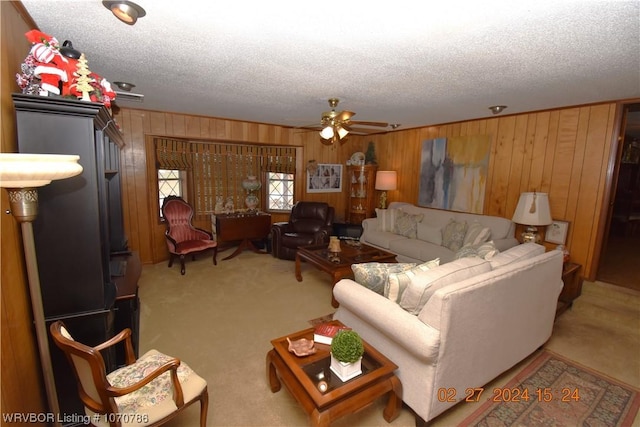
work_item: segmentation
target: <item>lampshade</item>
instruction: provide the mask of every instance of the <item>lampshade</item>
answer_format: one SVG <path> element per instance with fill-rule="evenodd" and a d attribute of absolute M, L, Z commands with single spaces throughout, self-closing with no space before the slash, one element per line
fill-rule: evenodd
<path fill-rule="evenodd" d="M 349 131 L 341 126 L 332 125 L 328 125 L 319 132 L 321 137 L 326 140 L 331 140 L 332 143 L 345 137 L 348 135 Z"/>
<path fill-rule="evenodd" d="M 542 226 L 549 225 L 554 221 L 552 221 L 548 197 L 548 194 L 544 193 L 530 192 L 525 192 L 520 195 L 519 201 L 512 219 L 515 223 L 533 226 Z"/>
<path fill-rule="evenodd" d="M 136 23 L 137 19 L 146 15 L 146 11 L 141 7 L 133 2 L 124 0 L 120 1 L 109 1 L 105 0 L 101 3 L 107 8 L 121 21 L 129 25 L 133 25 Z"/>
<path fill-rule="evenodd" d="M 321 130 L 320 132 L 320 136 L 324 139 L 330 140 L 329 139 L 333 138 L 334 134 L 334 130 L 332 126 L 328 126 Z"/>
<path fill-rule="evenodd" d="M 78 163 L 79 155 L 39 154 L 17 153 L 0 153 L 0 187 L 14 188 L 40 187 L 48 184 L 53 180 L 65 179 L 80 174 L 83 170 L 82 166 Z"/>
<path fill-rule="evenodd" d="M 338 127 L 337 128 L 337 132 L 340 139 L 341 139 L 347 136 L 349 132 L 349 131 L 340 126 Z"/>
<path fill-rule="evenodd" d="M 397 186 L 397 175 L 396 171 L 377 171 L 376 175 L 375 188 L 377 190 L 396 190 Z"/>

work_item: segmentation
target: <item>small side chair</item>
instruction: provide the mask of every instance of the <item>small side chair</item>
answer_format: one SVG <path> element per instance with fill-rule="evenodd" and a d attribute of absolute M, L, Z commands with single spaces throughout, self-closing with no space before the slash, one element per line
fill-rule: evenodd
<path fill-rule="evenodd" d="M 71 366 L 77 381 L 79 395 L 93 426 L 101 427 L 140 426 L 158 426 L 172 419 L 193 403 L 200 401 L 200 427 L 206 427 L 208 408 L 208 391 L 206 381 L 178 359 L 152 349 L 136 360 L 131 340 L 131 329 L 125 329 L 109 340 L 94 347 L 90 347 L 74 340 L 62 321 L 55 321 L 49 328 L 54 342 L 64 353 Z M 126 365 L 107 374 L 101 351 L 123 341 L 125 347 Z"/>
<path fill-rule="evenodd" d="M 171 267 L 176 256 L 180 257 L 181 275 L 185 275 L 185 256 L 191 253 L 193 261 L 195 258 L 195 254 L 209 249 L 213 249 L 213 263 L 217 266 L 217 243 L 212 234 L 205 230 L 192 226 L 193 209 L 188 203 L 181 198 L 176 196 L 170 196 L 164 199 L 162 207 L 162 215 L 166 222 L 167 226 L 165 233 L 166 241 L 170 256 L 168 267 Z"/>

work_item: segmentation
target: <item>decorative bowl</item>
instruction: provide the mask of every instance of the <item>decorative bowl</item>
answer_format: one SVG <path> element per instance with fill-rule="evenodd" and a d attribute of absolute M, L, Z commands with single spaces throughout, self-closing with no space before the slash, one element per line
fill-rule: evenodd
<path fill-rule="evenodd" d="M 295 341 L 291 341 L 287 336 L 287 340 L 289 344 L 288 350 L 296 355 L 296 356 L 301 357 L 309 355 L 316 353 L 317 349 L 314 346 L 314 341 L 303 338 Z"/>

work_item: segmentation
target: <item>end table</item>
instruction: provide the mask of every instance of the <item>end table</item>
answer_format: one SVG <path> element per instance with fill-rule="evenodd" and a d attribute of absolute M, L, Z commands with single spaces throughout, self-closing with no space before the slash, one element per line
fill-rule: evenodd
<path fill-rule="evenodd" d="M 559 297 L 556 312 L 556 318 L 565 311 L 572 306 L 573 301 L 581 295 L 582 286 L 583 282 L 583 278 L 580 274 L 582 265 L 576 263 L 566 262 L 563 266 L 562 279 L 564 286 Z"/>

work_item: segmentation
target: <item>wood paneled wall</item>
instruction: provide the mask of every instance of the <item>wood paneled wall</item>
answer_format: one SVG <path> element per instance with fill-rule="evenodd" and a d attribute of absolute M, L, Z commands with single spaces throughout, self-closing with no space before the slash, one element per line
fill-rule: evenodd
<path fill-rule="evenodd" d="M 601 104 L 506 116 L 399 131 L 374 137 L 380 170 L 398 170 L 398 190 L 388 193 L 389 200 L 417 202 L 421 142 L 426 139 L 441 137 L 487 135 L 491 137 L 492 144 L 484 210 L 485 214 L 512 218 L 521 191 L 548 192 L 553 220 L 570 221 L 567 244 L 572 260 L 584 266 L 582 274 L 594 280 L 605 223 L 604 212 L 608 203 L 607 177 L 612 159 L 616 154 L 618 116 L 616 103 Z M 545 244 L 550 249 L 556 245 Z"/>
<path fill-rule="evenodd" d="M 123 184 L 125 223 L 130 247 L 140 253 L 141 260 L 146 263 L 156 263 L 168 258 L 164 234 L 165 226 L 158 221 L 155 193 L 156 189 L 153 163 L 147 168 L 153 157 L 149 156 L 148 141 L 150 135 L 244 143 L 288 145 L 302 147 L 303 157 L 299 158 L 295 180 L 296 194 L 301 195 L 300 199 L 316 201 L 325 201 L 336 208 L 338 219 L 344 219 L 346 200 L 342 193 L 320 193 L 306 194 L 304 190 L 306 177 L 305 164 L 312 159 L 320 163 L 345 163 L 353 151 L 361 151 L 360 140 L 350 142 L 343 145 L 327 146 L 320 144 L 317 132 L 313 132 L 272 125 L 172 113 L 126 108 L 122 108 L 116 117 L 124 133 L 125 146 L 122 156 Z M 272 214 L 272 222 L 288 220 L 288 214 Z M 211 224 L 201 223 L 196 224 L 206 229 L 211 229 Z"/>
<path fill-rule="evenodd" d="M 389 200 L 417 202 L 421 143 L 426 139 L 441 137 L 489 135 L 492 143 L 484 213 L 509 218 L 513 215 L 520 193 L 526 191 L 536 191 L 549 193 L 553 219 L 570 222 L 567 244 L 573 260 L 585 266 L 583 274 L 593 279 L 602 238 L 603 220 L 601 213 L 608 200 L 606 184 L 610 158 L 615 154 L 616 103 L 601 104 L 506 116 L 411 129 L 370 136 L 351 136 L 344 145 L 326 146 L 320 143 L 317 133 L 277 126 L 178 114 L 129 109 L 121 109 L 118 119 L 125 133 L 124 165 L 126 172 L 124 176 L 126 223 L 132 248 L 140 251 L 144 262 L 157 262 L 167 258 L 163 234 L 165 228 L 156 220 L 153 181 L 146 177 L 144 135 L 158 135 L 301 146 L 304 152 L 296 176 L 296 190 L 302 199 L 326 201 L 336 208 L 338 221 L 345 218 L 346 193 L 307 194 L 303 191 L 306 177 L 304 167 L 310 159 L 321 163 L 345 163 L 355 151 L 365 151 L 371 140 L 375 144 L 379 170 L 398 170 L 398 190 L 389 192 Z M 286 220 L 286 215 L 273 215 L 273 221 Z"/>
<path fill-rule="evenodd" d="M 21 238 L 20 226 L 11 215 L 6 213 L 10 208 L 6 191 L 0 189 L 0 266 L 1 305 L 0 312 L 2 361 L 1 366 L 1 413 L 44 413 L 46 409 L 39 357 L 32 320 L 30 303 Z M 1 90 L 0 123 L 1 135 L 0 152 L 17 152 L 17 145 L 15 115 L 11 94 L 19 90 L 14 77 L 31 46 L 23 34 L 36 27 L 20 3 L 1 1 L 0 5 L 1 25 L 1 65 L 2 69 L 0 83 Z M 0 425 L 8 425 L 3 418 Z"/>

